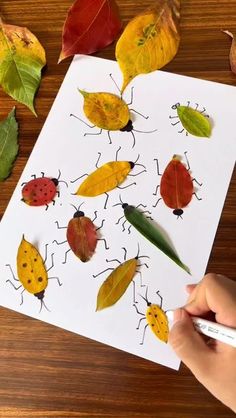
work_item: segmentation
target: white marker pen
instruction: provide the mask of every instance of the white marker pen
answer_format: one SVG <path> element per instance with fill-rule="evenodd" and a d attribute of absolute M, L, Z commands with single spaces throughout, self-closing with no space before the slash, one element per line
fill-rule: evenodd
<path fill-rule="evenodd" d="M 193 322 L 195 329 L 199 332 L 205 335 L 222 342 L 231 346 L 236 347 L 236 329 L 232 328 L 204 319 L 198 317 L 192 316 L 191 318 Z M 169 321 L 172 322 L 174 318 L 174 311 L 170 310 L 165 312 Z"/>

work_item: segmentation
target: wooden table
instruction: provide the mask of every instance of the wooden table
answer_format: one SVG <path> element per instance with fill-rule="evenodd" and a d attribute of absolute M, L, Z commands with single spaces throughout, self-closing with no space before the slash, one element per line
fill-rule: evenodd
<path fill-rule="evenodd" d="M 0 418 L 13 417 L 26 418 L 114 417 L 203 418 L 232 417 L 235 415 L 216 400 L 200 385 L 183 365 L 178 373 L 128 354 L 5 309 L 0 308 Z M 38 118 L 34 117 L 24 106 L 17 104 L 17 118 L 20 124 L 20 152 L 12 176 L 6 181 L 0 184 L 0 217 L 2 216 L 16 184 L 38 136 L 69 65 L 69 60 L 57 65 L 61 42 L 61 31 L 68 7 L 72 4 L 72 0 L 1 0 L 0 13 L 4 20 L 11 24 L 28 27 L 39 39 L 45 47 L 47 55 L 47 67 L 44 71 L 42 83 L 37 97 L 36 106 Z M 176 58 L 165 69 L 169 71 L 229 84 L 236 85 L 236 77 L 230 70 L 228 59 L 230 40 L 220 29 L 236 30 L 236 0 L 184 0 L 182 7 L 182 35 L 180 49 Z M 225 274 L 234 279 L 236 267 L 236 176 L 232 180 L 207 270 Z M 116 0 L 120 6 L 122 18 L 125 23 L 136 13 L 150 4 L 148 0 Z M 6 116 L 15 103 L 1 91 L 0 95 L 1 111 L 1 119 Z M 97 55 L 114 59 L 114 45 Z"/>

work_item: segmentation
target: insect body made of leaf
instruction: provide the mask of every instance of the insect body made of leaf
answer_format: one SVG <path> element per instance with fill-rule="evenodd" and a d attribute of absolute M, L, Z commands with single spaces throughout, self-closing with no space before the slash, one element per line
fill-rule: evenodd
<path fill-rule="evenodd" d="M 116 161 L 112 161 L 108 162 L 100 167 L 98 167 L 98 162 L 101 156 L 100 152 L 96 165 L 97 169 L 92 173 L 83 175 L 75 180 L 71 181 L 71 184 L 75 182 L 86 175 L 87 177 L 80 185 L 78 189 L 75 194 L 80 196 L 91 197 L 97 196 L 105 193 L 107 196 L 105 203 L 104 208 L 106 208 L 108 197 L 107 193 L 117 187 L 124 189 L 137 184 L 134 182 L 126 186 L 120 187 L 120 184 L 126 179 L 128 175 L 134 177 L 146 171 L 145 166 L 137 163 L 139 155 L 135 162 L 129 161 L 117 161 L 118 152 L 121 148 L 120 146 L 116 153 Z M 135 166 L 140 166 L 144 168 L 141 172 L 131 175 L 130 172 Z"/>
<path fill-rule="evenodd" d="M 129 105 L 132 104 L 133 98 L 133 87 L 132 90 L 131 103 L 127 104 L 122 98 L 115 94 L 106 92 L 98 92 L 90 93 L 79 89 L 79 91 L 82 95 L 84 99 L 84 104 L 83 109 L 87 118 L 93 125 L 91 126 L 78 117 L 73 114 L 69 115 L 76 118 L 91 128 L 97 127 L 101 130 L 96 133 L 85 133 L 84 136 L 89 135 L 100 135 L 103 130 L 107 130 L 110 144 L 112 143 L 110 133 L 112 131 L 132 132 L 133 140 L 133 148 L 135 144 L 135 137 L 133 132 L 148 133 L 156 132 L 156 129 L 151 131 L 142 131 L 134 129 L 131 114 L 131 110 L 146 119 L 149 118 L 133 109 L 129 109 Z"/>
<path fill-rule="evenodd" d="M 102 273 L 109 270 L 113 270 L 111 274 L 107 278 L 100 287 L 97 298 L 97 306 L 96 311 L 98 311 L 113 305 L 120 299 L 127 289 L 132 281 L 133 281 L 133 298 L 135 303 L 135 283 L 133 280 L 135 275 L 139 271 L 141 279 L 141 272 L 137 269 L 143 264 L 139 264 L 139 259 L 144 257 L 149 258 L 148 256 L 139 256 L 139 254 L 134 258 L 126 260 L 122 263 L 117 259 L 109 261 L 116 261 L 120 264 L 117 268 L 113 269 L 109 268 L 102 272 L 92 277 L 96 277 Z M 143 286 L 142 281 L 141 282 L 141 286 Z M 125 253 L 125 259 L 126 257 L 126 251 Z M 147 264 L 144 264 L 147 268 Z"/>
<path fill-rule="evenodd" d="M 171 122 L 172 126 L 178 125 L 180 122 L 184 128 L 177 132 L 181 133 L 186 130 L 186 135 L 190 134 L 197 137 L 205 137 L 209 138 L 211 135 L 212 127 L 208 115 L 204 114 L 206 110 L 204 107 L 202 111 L 198 110 L 199 105 L 197 103 L 194 110 L 190 105 L 189 100 L 187 106 L 182 105 L 181 106 L 179 102 L 172 106 L 172 110 L 177 110 L 177 116 L 169 116 L 170 120 L 177 119 L 177 122 L 172 123 Z"/>
<path fill-rule="evenodd" d="M 183 209 L 189 204 L 194 194 L 198 200 L 201 200 L 194 191 L 193 181 L 195 181 L 199 186 L 203 185 L 194 178 L 193 180 L 189 172 L 190 168 L 186 153 L 185 151 L 185 155 L 188 166 L 187 168 L 181 161 L 181 157 L 174 155 L 172 159 L 167 166 L 164 171 L 162 175 L 159 172 L 159 166 L 157 158 L 155 160 L 157 164 L 157 173 L 161 176 L 160 189 L 160 194 L 161 196 L 153 206 L 156 207 L 158 203 L 162 198 L 165 203 L 169 208 L 174 209 L 173 214 L 180 218 L 183 213 Z M 155 196 L 160 185 L 158 185 L 154 194 Z"/>
<path fill-rule="evenodd" d="M 66 181 L 59 180 L 61 173 L 59 169 L 59 174 L 58 178 L 53 178 L 45 177 L 42 171 L 42 177 L 36 177 L 36 175 L 33 175 L 34 179 L 22 184 L 23 185 L 22 194 L 22 198 L 21 200 L 25 203 L 30 206 L 46 206 L 47 211 L 49 203 L 56 204 L 54 199 L 56 195 L 60 196 L 60 192 L 57 189 L 59 182 L 64 182 L 68 188 Z"/>
<path fill-rule="evenodd" d="M 56 279 L 61 287 L 59 279 L 57 277 L 49 278 L 48 273 L 54 265 L 53 258 L 53 253 L 51 257 L 52 264 L 47 270 L 45 265 L 47 258 L 47 244 L 46 247 L 46 253 L 44 261 L 39 252 L 35 246 L 26 240 L 25 240 L 24 235 L 19 246 L 17 254 L 17 273 L 19 280 L 15 277 L 10 265 L 7 265 L 10 269 L 14 280 L 19 282 L 20 280 L 21 286 L 15 287 L 14 283 L 9 280 L 6 282 L 10 282 L 17 291 L 21 287 L 23 287 L 21 305 L 23 302 L 23 293 L 26 289 L 30 293 L 37 297 L 41 302 L 41 312 L 42 306 L 46 306 L 43 300 L 45 295 L 45 291 L 48 285 L 48 279 Z"/>
<path fill-rule="evenodd" d="M 103 219 L 102 225 L 98 228 L 94 225 L 94 221 L 97 217 L 97 213 L 95 210 L 95 218 L 92 220 L 86 216 L 83 211 L 81 211 L 79 207 L 74 214 L 74 217 L 71 219 L 66 227 L 59 226 L 58 222 L 56 222 L 58 229 L 67 229 L 66 235 L 67 239 L 60 243 L 56 240 L 52 241 L 59 245 L 68 242 L 70 248 L 66 251 L 65 256 L 64 264 L 66 263 L 68 254 L 71 250 L 82 262 L 86 262 L 90 260 L 94 253 L 97 245 L 97 241 L 104 241 L 106 250 L 108 249 L 105 238 L 99 238 L 97 232 L 103 225 L 104 221 Z"/>
<path fill-rule="evenodd" d="M 152 223 L 152 221 L 147 218 L 139 209 L 133 206 L 126 203 L 121 202 L 113 206 L 121 205 L 124 210 L 125 221 L 127 221 L 150 242 L 166 255 L 180 267 L 185 270 L 189 274 L 191 274 L 189 269 L 186 265 L 182 263 L 177 254 L 171 245 L 167 240 L 164 235 L 158 227 Z M 117 223 L 122 219 L 120 218 Z"/>
<path fill-rule="evenodd" d="M 145 297 L 141 295 L 140 296 L 144 299 L 147 304 L 147 309 L 145 314 L 139 311 L 136 305 L 134 304 L 135 309 L 138 314 L 142 315 L 142 317 L 139 321 L 137 329 L 139 329 L 141 323 L 145 318 L 147 322 L 144 328 L 142 340 L 140 343 L 141 345 L 144 343 L 145 333 L 148 325 L 157 338 L 166 343 L 168 342 L 169 329 L 167 316 L 166 315 L 162 308 L 163 299 L 158 290 L 157 294 L 160 298 L 161 301 L 160 306 L 152 303 L 148 301 L 147 296 L 147 287 L 146 289 L 146 293 Z"/>

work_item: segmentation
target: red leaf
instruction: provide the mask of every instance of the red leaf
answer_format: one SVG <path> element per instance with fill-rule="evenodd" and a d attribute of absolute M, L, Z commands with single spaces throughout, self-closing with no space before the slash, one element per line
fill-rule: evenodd
<path fill-rule="evenodd" d="M 226 30 L 222 32 L 224 32 L 232 38 L 232 42 L 230 52 L 229 59 L 230 57 L 230 64 L 232 72 L 236 74 L 236 41 L 234 36 L 233 33 L 230 32 Z"/>
<path fill-rule="evenodd" d="M 118 7 L 114 0 L 75 0 L 74 4 L 70 8 L 63 28 L 62 45 L 62 50 L 59 58 L 59 62 L 69 56 L 80 53 L 81 54 L 90 54 L 102 49 L 114 41 L 114 40 L 121 30 L 121 20 L 120 20 Z"/>

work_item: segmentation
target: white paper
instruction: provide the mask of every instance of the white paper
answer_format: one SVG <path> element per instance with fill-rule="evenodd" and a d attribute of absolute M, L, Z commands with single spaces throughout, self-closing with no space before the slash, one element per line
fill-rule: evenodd
<path fill-rule="evenodd" d="M 56 99 L 0 225 L 0 301 L 1 305 L 77 333 L 175 369 L 179 368 L 179 361 L 169 345 L 159 341 L 148 326 L 143 345 L 140 345 L 146 320 L 141 321 L 140 330 L 136 329 L 140 316 L 133 306 L 133 288 L 131 283 L 123 296 L 115 305 L 100 312 L 95 311 L 98 290 L 110 272 L 93 279 L 93 275 L 109 267 L 116 267 L 117 263 L 107 263 L 106 259 L 118 259 L 123 262 L 124 252 L 121 247 L 127 248 L 127 258 L 135 258 L 140 245 L 140 255 L 148 255 L 150 260 L 144 259 L 150 268 L 141 267 L 143 283 L 148 286 L 148 300 L 159 305 L 158 290 L 163 298 L 163 310 L 173 309 L 186 301 L 185 285 L 200 280 L 205 271 L 233 169 L 235 158 L 235 118 L 236 88 L 228 86 L 159 71 L 137 78 L 128 86 L 124 95 L 126 102 L 130 101 L 131 87 L 134 86 L 134 100 L 130 107 L 150 117 L 146 119 L 131 111 L 134 129 L 141 131 L 158 130 L 147 134 L 135 132 L 136 144 L 132 149 L 133 139 L 131 132 L 111 132 L 112 144 L 109 144 L 107 130 L 96 136 L 84 136 L 84 133 L 98 133 L 98 128 L 90 128 L 69 114 L 74 114 L 91 125 L 83 113 L 83 98 L 77 88 L 92 92 L 106 91 L 120 95 L 110 76 L 110 72 L 120 87 L 122 77 L 116 62 L 90 57 L 76 57 L 70 67 Z M 13 278 L 6 264 L 10 264 L 16 275 L 16 255 L 23 233 L 28 241 L 35 245 L 44 257 L 45 244 L 48 243 L 49 265 L 51 252 L 54 256 L 55 265 L 48 275 L 59 277 L 62 287 L 55 280 L 49 281 L 44 300 L 50 312 L 43 308 L 39 314 L 40 301 L 26 290 L 23 294 L 23 302 L 20 306 L 22 289 L 16 291 L 7 280 Z M 123 186 L 135 181 L 137 185 L 123 190 L 115 189 L 110 192 L 106 211 L 104 208 L 105 195 L 87 199 L 73 195 L 83 179 L 74 184 L 69 182 L 82 175 L 94 171 L 99 151 L 101 155 L 99 165 L 115 160 L 115 154 L 120 145 L 118 160 L 135 161 L 140 153 L 139 163 L 146 165 L 147 172 L 135 177 L 128 177 Z M 192 177 L 197 179 L 203 185 L 197 188 L 197 194 L 202 200 L 193 197 L 179 220 L 162 201 L 152 208 L 159 196 L 152 195 L 162 178 L 157 175 L 154 158 L 158 158 L 161 174 L 175 153 L 183 157 L 186 150 L 190 164 Z M 105 250 L 104 242 L 98 242 L 96 252 L 89 262 L 83 263 L 70 251 L 66 265 L 62 263 L 65 253 L 69 248 L 68 244 L 57 246 L 52 240 L 62 241 L 66 240 L 66 229 L 57 230 L 56 219 L 62 227 L 67 225 L 75 211 L 71 205 L 79 206 L 82 202 L 85 215 L 93 219 L 95 209 L 99 215 L 95 223 L 98 227 L 105 218 L 104 226 L 100 231 L 102 237 L 106 238 L 110 250 Z M 133 227 L 128 234 L 128 222 L 122 232 L 122 223 L 115 225 L 123 213 L 122 206 L 112 206 L 119 202 L 119 196 L 130 205 L 145 204 L 155 220 L 167 233 L 181 260 L 190 268 L 192 276 L 189 275 L 138 233 Z M 29 207 L 21 201 L 22 183 L 32 179 L 31 174 L 57 177 L 60 168 L 61 178 L 69 184 L 68 190 L 63 182 L 59 184 L 60 196 L 46 211 L 44 207 Z M 199 138 L 179 132 L 182 124 L 170 125 L 178 119 L 169 119 L 177 113 L 171 107 L 178 102 L 185 106 L 189 100 L 192 107 L 205 108 L 213 126 L 211 138 Z M 135 277 L 137 306 L 140 312 L 146 313 L 147 305 L 140 295 L 145 295 L 145 288 L 141 288 L 138 273 Z M 134 167 L 133 174 L 141 171 L 142 167 Z"/>

